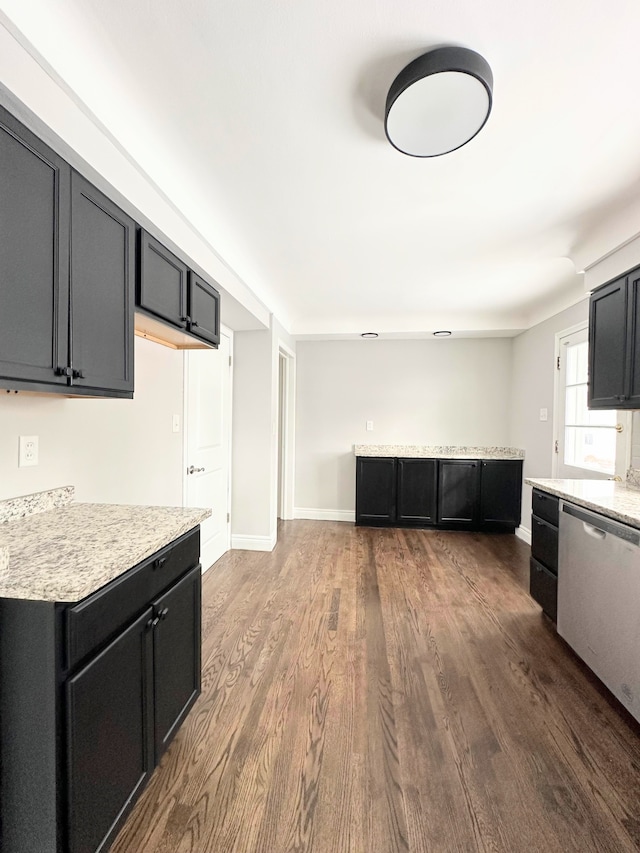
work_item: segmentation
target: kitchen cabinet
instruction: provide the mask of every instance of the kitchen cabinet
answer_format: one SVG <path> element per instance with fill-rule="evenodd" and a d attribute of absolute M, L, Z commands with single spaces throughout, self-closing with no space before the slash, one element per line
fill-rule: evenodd
<path fill-rule="evenodd" d="M 512 531 L 520 524 L 522 474 L 522 459 L 494 460 L 376 457 L 358 456 L 356 466 L 356 524 L 386 526 L 439 527 L 443 528 Z"/>
<path fill-rule="evenodd" d="M 492 524 L 507 525 L 518 528 L 521 520 L 522 463 L 515 460 L 483 460 L 481 463 L 480 522 L 486 525 Z"/>
<path fill-rule="evenodd" d="M 139 258 L 136 294 L 136 307 L 146 315 L 136 322 L 138 330 L 178 348 L 195 348 L 201 346 L 217 346 L 219 342 L 220 300 L 217 290 L 192 270 L 179 258 L 142 228 L 139 233 Z"/>
<path fill-rule="evenodd" d="M 3 271 L 3 285 L 0 297 L 0 384 L 7 389 L 116 397 L 133 397 L 133 296 L 135 265 L 135 223 L 117 207 L 4 110 L 0 109 L 0 170 L 4 190 L 0 196 L 0 261 Z"/>
<path fill-rule="evenodd" d="M 594 290 L 590 299 L 589 322 L 589 371 L 588 404 L 591 409 L 640 409 L 640 267 Z"/>
<path fill-rule="evenodd" d="M 0 619 L 4 628 L 0 637 L 0 740 L 3 770 L 0 805 L 4 853 L 91 853 L 106 851 L 200 692 L 201 598 L 201 568 L 199 564 L 199 528 L 194 529 L 77 604 L 0 599 Z"/>
<path fill-rule="evenodd" d="M 363 524 L 378 524 L 396 522 L 397 459 L 388 457 L 358 457 L 356 469 L 356 522 Z"/>
<path fill-rule="evenodd" d="M 437 461 L 432 459 L 419 459 L 399 458 L 397 462 L 397 521 L 401 523 L 427 525 L 435 523 L 437 516 Z"/>
<path fill-rule="evenodd" d="M 439 481 L 438 520 L 439 524 L 474 525 L 479 522 L 480 501 L 480 492 L 479 463 L 475 460 L 441 460 L 439 464 Z"/>
<path fill-rule="evenodd" d="M 557 617 L 558 561 L 559 539 L 558 525 L 559 509 L 558 497 L 534 489 L 532 496 L 530 579 L 530 594 L 541 606 L 544 612 L 555 622 Z"/>

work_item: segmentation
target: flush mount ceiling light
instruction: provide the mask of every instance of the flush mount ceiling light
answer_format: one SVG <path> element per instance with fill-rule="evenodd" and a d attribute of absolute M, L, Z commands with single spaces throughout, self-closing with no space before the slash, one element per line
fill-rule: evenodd
<path fill-rule="evenodd" d="M 391 144 L 402 153 L 417 157 L 435 157 L 455 150 L 470 141 L 483 128 L 491 111 L 492 101 L 493 76 L 490 67 L 484 58 L 474 51 L 467 48 L 448 46 L 432 50 L 414 60 L 401 71 L 392 83 L 387 97 L 385 115 L 385 132 Z"/>
<path fill-rule="evenodd" d="M 372 332 L 367 332 L 365 333 L 361 333 L 361 337 L 365 339 L 373 339 L 378 338 L 378 333 Z"/>
<path fill-rule="evenodd" d="M 441 330 L 433 332 L 433 336 L 438 337 L 447 337 L 452 335 L 451 331 L 445 330 Z"/>

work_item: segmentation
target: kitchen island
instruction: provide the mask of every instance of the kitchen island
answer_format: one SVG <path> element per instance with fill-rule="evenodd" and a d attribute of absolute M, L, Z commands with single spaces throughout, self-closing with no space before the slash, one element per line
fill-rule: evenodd
<path fill-rule="evenodd" d="M 210 510 L 75 503 L 71 486 L 0 503 L 0 807 L 3 853 L 92 853 L 109 845 L 200 692 L 200 604 L 199 523 L 210 514 Z"/>

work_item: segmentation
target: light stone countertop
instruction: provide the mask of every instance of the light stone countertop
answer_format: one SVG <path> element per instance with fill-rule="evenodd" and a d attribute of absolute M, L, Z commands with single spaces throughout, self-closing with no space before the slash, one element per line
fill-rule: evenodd
<path fill-rule="evenodd" d="M 640 490 L 625 483 L 606 480 L 586 479 L 548 479 L 526 478 L 525 483 L 545 492 L 555 495 L 565 500 L 602 514 L 612 519 L 640 528 Z"/>
<path fill-rule="evenodd" d="M 35 512 L 30 515 L 0 524 L 0 597 L 46 601 L 75 602 L 87 596 L 197 525 L 211 514 L 210 509 L 75 503 L 69 503 L 53 509 Z"/>
<path fill-rule="evenodd" d="M 477 447 L 471 446 L 440 446 L 418 445 L 354 445 L 354 455 L 364 457 L 434 458 L 453 459 L 515 460 L 524 458 L 524 451 L 519 449 L 510 447 L 490 446 Z"/>

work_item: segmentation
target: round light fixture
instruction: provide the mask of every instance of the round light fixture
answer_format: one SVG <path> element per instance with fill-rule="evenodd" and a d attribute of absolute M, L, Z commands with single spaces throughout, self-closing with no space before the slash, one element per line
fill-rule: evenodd
<path fill-rule="evenodd" d="M 433 157 L 448 153 L 466 144 L 479 132 L 488 119 L 492 105 L 493 76 L 490 67 L 484 58 L 474 51 L 467 48 L 448 46 L 432 50 L 414 60 L 401 71 L 392 83 L 387 96 L 385 115 L 385 132 L 391 144 L 402 153 L 417 157 Z"/>
<path fill-rule="evenodd" d="M 433 332 L 433 336 L 438 337 L 447 337 L 452 335 L 451 331 L 445 330 L 441 330 Z"/>
<path fill-rule="evenodd" d="M 373 339 L 378 338 L 378 333 L 372 332 L 367 332 L 365 333 L 361 333 L 361 337 L 365 339 Z"/>

